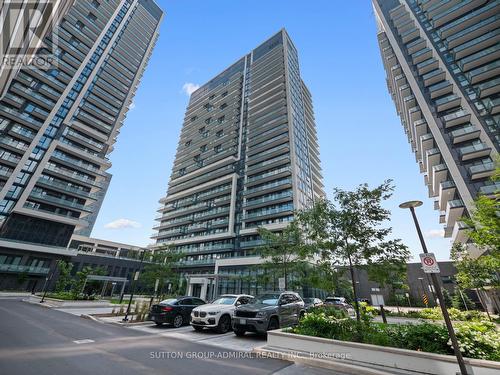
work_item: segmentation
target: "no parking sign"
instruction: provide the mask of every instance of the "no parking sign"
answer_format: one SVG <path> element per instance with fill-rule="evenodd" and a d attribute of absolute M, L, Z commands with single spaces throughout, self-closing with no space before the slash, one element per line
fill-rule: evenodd
<path fill-rule="evenodd" d="M 432 253 L 421 253 L 420 256 L 422 267 L 423 272 L 426 273 L 440 273 L 440 270 L 434 254 Z"/>

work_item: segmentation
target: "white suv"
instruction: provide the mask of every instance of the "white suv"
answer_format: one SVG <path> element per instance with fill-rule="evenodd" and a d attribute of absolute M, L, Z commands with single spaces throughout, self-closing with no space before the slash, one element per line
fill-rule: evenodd
<path fill-rule="evenodd" d="M 227 295 L 222 295 L 209 304 L 207 304 L 194 308 L 191 313 L 191 324 L 196 331 L 201 331 L 204 327 L 214 329 L 219 333 L 227 333 L 231 328 L 231 318 L 236 307 L 242 305 L 246 304 L 252 301 L 254 297 L 250 295 L 241 295 L 225 294 Z"/>

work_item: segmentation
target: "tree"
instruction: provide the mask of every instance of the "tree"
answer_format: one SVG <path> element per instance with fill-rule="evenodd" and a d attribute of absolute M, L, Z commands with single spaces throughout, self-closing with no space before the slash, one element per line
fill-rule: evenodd
<path fill-rule="evenodd" d="M 105 275 L 106 271 L 101 267 L 94 268 L 87 266 L 80 271 L 76 273 L 76 278 L 73 284 L 71 292 L 73 299 L 78 299 L 79 295 L 84 292 L 84 287 L 87 291 L 87 294 L 91 294 L 99 285 L 99 281 L 91 281 L 87 282 L 87 276 L 92 275 Z"/>
<path fill-rule="evenodd" d="M 178 277 L 174 270 L 176 263 L 185 255 L 175 251 L 170 247 L 167 246 L 154 251 L 150 257 L 150 263 L 145 266 L 140 278 L 142 286 L 153 289 L 157 279 L 159 282 L 159 287 L 158 294 L 161 294 L 166 283 L 173 282 Z"/>
<path fill-rule="evenodd" d="M 259 228 L 258 233 L 265 243 L 262 247 L 259 248 L 260 256 L 264 259 L 263 268 L 269 271 L 274 275 L 278 275 L 284 278 L 285 284 L 285 289 L 288 289 L 290 282 L 290 276 L 295 273 L 296 277 L 300 270 L 304 268 L 306 261 L 310 254 L 310 247 L 305 244 L 302 238 L 302 232 L 297 221 L 292 221 L 281 232 L 273 232 L 264 228 Z"/>
<path fill-rule="evenodd" d="M 443 287 L 442 291 L 443 297 L 443 301 L 446 307 L 449 308 L 453 306 L 453 301 L 451 296 L 447 289 L 444 289 Z"/>
<path fill-rule="evenodd" d="M 70 286 L 72 282 L 71 271 L 73 267 L 73 264 L 62 260 L 57 260 L 57 267 L 59 272 L 57 281 L 55 287 L 55 291 L 59 293 L 59 292 L 63 292 Z"/>
<path fill-rule="evenodd" d="M 323 199 L 316 202 L 311 209 L 303 211 L 298 214 L 299 219 L 307 232 L 307 239 L 313 242 L 318 250 L 319 262 L 328 264 L 332 267 L 337 266 L 347 266 L 350 272 L 357 319 L 360 322 L 360 314 L 354 272 L 355 267 L 363 266 L 372 267 L 378 264 L 401 264 L 409 259 L 410 254 L 406 246 L 398 239 L 387 239 L 393 229 L 381 226 L 390 218 L 390 212 L 382 207 L 382 202 L 390 198 L 394 189 L 389 179 L 382 184 L 374 189 L 370 189 L 367 184 L 360 185 L 355 191 L 347 191 L 335 188 L 333 201 Z"/>
<path fill-rule="evenodd" d="M 487 307 L 484 302 L 482 297 L 480 291 L 485 291 L 486 287 L 498 288 L 500 284 L 497 273 L 500 268 L 500 260 L 496 251 L 492 254 L 488 254 L 475 258 L 471 257 L 465 245 L 461 243 L 455 243 L 452 248 L 451 253 L 451 258 L 454 262 L 457 272 L 455 276 L 458 283 L 462 289 L 472 289 L 476 290 L 480 302 L 484 310 L 488 313 Z"/>
<path fill-rule="evenodd" d="M 454 294 L 452 300 L 452 307 L 458 309 L 462 311 L 466 311 L 470 309 L 474 309 L 475 308 L 474 304 L 470 299 L 467 294 L 463 292 L 462 292 L 459 287 L 455 288 Z"/>

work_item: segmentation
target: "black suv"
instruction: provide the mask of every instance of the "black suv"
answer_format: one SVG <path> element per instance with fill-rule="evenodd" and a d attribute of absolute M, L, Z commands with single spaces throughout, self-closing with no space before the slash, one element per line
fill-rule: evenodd
<path fill-rule="evenodd" d="M 298 324 L 299 319 L 305 312 L 304 303 L 301 297 L 297 293 L 285 291 L 286 292 L 271 292 L 265 293 L 257 297 L 248 304 L 237 307 L 234 314 L 232 321 L 233 330 L 237 336 L 242 336 L 248 331 L 263 334 L 270 330 L 286 327 Z"/>

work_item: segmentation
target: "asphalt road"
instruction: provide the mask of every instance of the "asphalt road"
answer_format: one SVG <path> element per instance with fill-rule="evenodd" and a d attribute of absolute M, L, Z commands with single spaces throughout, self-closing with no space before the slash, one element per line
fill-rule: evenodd
<path fill-rule="evenodd" d="M 88 320 L 66 313 L 12 299 L 0 299 L 0 374 L 45 375 L 66 374 L 70 375 L 89 374 L 95 375 L 160 374 L 234 374 L 260 374 L 295 375 L 302 374 L 320 375 L 333 374 L 330 371 L 297 365 L 282 360 L 267 358 L 252 358 L 249 352 L 238 352 L 169 337 L 167 338 L 121 327 Z"/>

